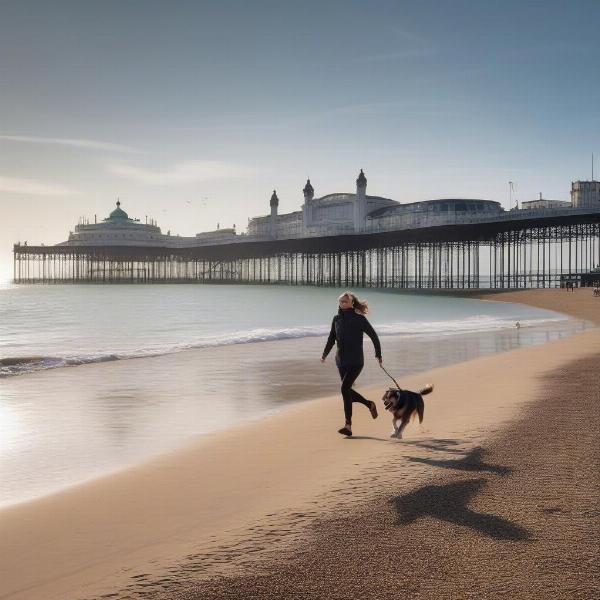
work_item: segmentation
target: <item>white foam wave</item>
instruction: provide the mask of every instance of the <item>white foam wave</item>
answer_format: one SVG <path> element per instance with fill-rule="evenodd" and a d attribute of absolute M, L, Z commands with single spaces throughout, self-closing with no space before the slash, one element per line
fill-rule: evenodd
<path fill-rule="evenodd" d="M 325 337 L 330 329 L 323 326 L 303 326 L 290 328 L 262 328 L 245 331 L 205 337 L 193 342 L 155 346 L 140 349 L 81 354 L 77 355 L 31 357 L 0 359 L 0 377 L 23 374 L 36 371 L 60 367 L 145 357 L 159 356 L 194 349 L 232 345 L 313 337 Z M 444 336 L 465 333 L 492 331 L 515 328 L 516 320 L 482 315 L 477 315 L 466 319 L 441 321 L 401 321 L 376 325 L 379 336 Z M 520 321 L 520 328 L 546 325 L 555 322 L 564 321 L 568 317 L 557 317 L 542 319 L 529 319 Z"/>

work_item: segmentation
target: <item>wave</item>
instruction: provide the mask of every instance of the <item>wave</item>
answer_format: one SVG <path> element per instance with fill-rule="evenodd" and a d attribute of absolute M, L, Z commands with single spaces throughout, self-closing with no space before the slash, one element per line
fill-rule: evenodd
<path fill-rule="evenodd" d="M 116 351 L 59 356 L 31 356 L 0 358 L 0 378 L 61 367 L 165 355 L 193 349 L 313 337 L 325 337 L 330 329 L 322 326 L 303 326 L 283 329 L 264 328 L 213 336 L 208 336 L 193 342 L 151 346 L 140 349 L 127 349 Z M 376 325 L 379 336 L 400 336 L 409 337 L 432 336 L 442 336 L 509 329 L 514 329 L 516 325 L 515 319 L 500 318 L 481 315 L 459 320 L 415 322 L 406 322 L 402 321 Z M 521 328 L 534 327 L 567 320 L 568 316 L 540 319 L 527 319 L 519 322 Z"/>

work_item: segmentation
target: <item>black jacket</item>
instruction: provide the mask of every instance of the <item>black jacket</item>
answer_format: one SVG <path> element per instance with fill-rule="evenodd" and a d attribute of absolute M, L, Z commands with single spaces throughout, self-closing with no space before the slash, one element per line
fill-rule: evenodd
<path fill-rule="evenodd" d="M 381 359 L 381 347 L 377 334 L 365 316 L 357 313 L 352 309 L 340 310 L 333 319 L 330 334 L 323 352 L 323 357 L 327 356 L 335 343 L 337 342 L 336 362 L 337 366 L 358 366 L 364 364 L 363 347 L 363 333 L 367 334 L 371 339 L 375 348 L 375 356 Z"/>

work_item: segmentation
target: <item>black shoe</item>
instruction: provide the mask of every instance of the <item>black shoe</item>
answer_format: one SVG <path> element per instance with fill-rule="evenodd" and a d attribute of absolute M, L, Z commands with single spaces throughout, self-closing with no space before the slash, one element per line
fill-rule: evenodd
<path fill-rule="evenodd" d="M 344 427 L 340 429 L 339 428 L 338 433 L 350 437 L 352 436 L 352 431 L 348 427 Z"/>

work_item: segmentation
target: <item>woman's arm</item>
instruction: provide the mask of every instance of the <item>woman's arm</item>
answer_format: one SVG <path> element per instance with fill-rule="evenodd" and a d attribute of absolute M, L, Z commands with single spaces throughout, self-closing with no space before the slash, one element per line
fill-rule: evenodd
<path fill-rule="evenodd" d="M 335 327 L 335 317 L 333 318 L 330 333 L 322 355 L 322 361 L 326 358 L 329 353 L 334 345 L 336 340 Z"/>
<path fill-rule="evenodd" d="M 377 359 L 381 362 L 382 357 L 381 354 L 381 347 L 379 339 L 375 331 L 370 323 L 365 316 L 364 318 L 363 325 L 363 330 L 371 339 L 375 349 L 375 355 Z"/>

